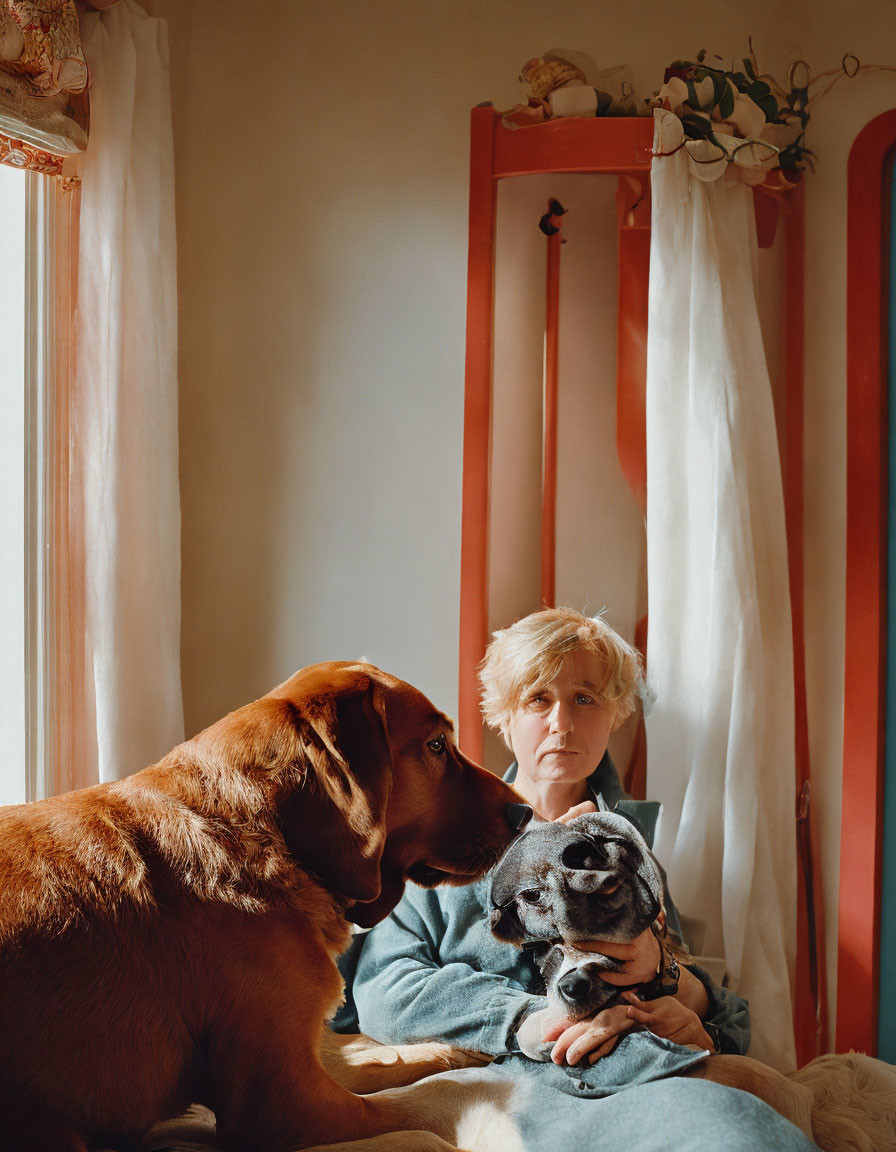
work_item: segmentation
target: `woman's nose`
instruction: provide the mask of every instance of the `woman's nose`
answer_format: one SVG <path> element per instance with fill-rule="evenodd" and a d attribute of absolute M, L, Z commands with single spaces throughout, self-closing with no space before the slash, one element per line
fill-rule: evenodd
<path fill-rule="evenodd" d="M 550 717 L 550 732 L 563 733 L 569 732 L 572 728 L 571 713 L 567 705 L 562 701 L 556 701 L 551 710 Z"/>

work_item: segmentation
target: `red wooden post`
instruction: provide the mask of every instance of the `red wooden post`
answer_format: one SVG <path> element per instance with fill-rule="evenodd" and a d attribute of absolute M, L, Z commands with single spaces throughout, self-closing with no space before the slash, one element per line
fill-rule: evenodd
<path fill-rule="evenodd" d="M 887 409 L 883 287 L 887 279 L 884 257 L 889 237 L 884 215 L 885 165 L 896 144 L 896 111 L 888 111 L 874 120 L 857 136 L 848 161 L 847 366 L 847 535 L 843 787 L 842 795 L 836 1046 L 840 1052 L 851 1048 L 876 1053 L 879 992 L 880 918 L 885 718 Z"/>
<path fill-rule="evenodd" d="M 561 236 L 559 231 L 547 237 L 546 274 L 546 308 L 545 313 L 542 474 L 541 553 L 541 598 L 543 606 L 552 607 L 555 602 L 557 459 L 558 449 L 558 402 L 559 390 L 558 375 L 559 353 L 559 287 Z"/>
<path fill-rule="evenodd" d="M 649 175 L 645 174 L 620 176 L 616 198 L 618 250 L 617 269 L 617 453 L 622 471 L 637 501 L 643 516 L 646 512 L 647 465 L 646 458 L 646 366 L 648 319 L 651 209 Z M 646 795 L 647 747 L 644 719 L 640 717 L 629 761 L 623 773 L 624 788 L 636 798 L 644 799 Z M 646 660 L 647 618 L 645 614 L 637 624 L 635 643 Z"/>
<path fill-rule="evenodd" d="M 476 108 L 471 115 L 471 145 L 464 427 L 459 654 L 459 727 L 466 753 L 479 762 L 483 753 L 482 723 L 478 705 L 477 667 L 483 656 L 488 638 L 488 571 L 489 461 L 494 293 L 494 248 L 496 217 L 496 185 L 493 173 L 494 136 L 497 119 L 492 108 Z"/>
<path fill-rule="evenodd" d="M 649 177 L 645 174 L 638 176 L 620 176 L 617 194 L 618 260 L 617 265 L 617 451 L 622 471 L 642 511 L 646 513 L 646 368 L 651 212 L 650 203 Z"/>
<path fill-rule="evenodd" d="M 772 243 L 778 214 L 783 219 L 785 254 L 785 361 L 783 481 L 787 530 L 794 666 L 796 801 L 798 869 L 797 904 L 797 942 L 794 999 L 794 1023 L 798 1065 L 806 1063 L 827 1049 L 827 986 L 822 891 L 820 887 L 817 820 L 812 800 L 805 671 L 804 602 L 803 424 L 804 418 L 804 191 L 802 182 L 787 198 L 763 196 L 757 188 L 757 207 L 765 209 L 767 244 Z"/>

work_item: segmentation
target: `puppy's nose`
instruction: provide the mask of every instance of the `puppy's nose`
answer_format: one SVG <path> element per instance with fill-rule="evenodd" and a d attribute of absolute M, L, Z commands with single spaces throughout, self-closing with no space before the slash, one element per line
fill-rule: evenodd
<path fill-rule="evenodd" d="M 570 1005 L 577 1006 L 583 1004 L 588 1000 L 591 989 L 591 981 L 578 970 L 573 970 L 562 977 L 558 982 L 557 987 L 560 994 Z"/>
<path fill-rule="evenodd" d="M 531 806 L 527 804 L 517 803 L 511 803 L 506 806 L 505 813 L 508 822 L 513 830 L 517 832 L 521 831 L 531 819 L 533 815 L 533 810 Z"/>

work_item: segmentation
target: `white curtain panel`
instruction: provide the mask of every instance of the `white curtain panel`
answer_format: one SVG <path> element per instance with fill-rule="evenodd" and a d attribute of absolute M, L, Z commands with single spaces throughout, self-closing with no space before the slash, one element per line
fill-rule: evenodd
<path fill-rule="evenodd" d="M 731 987 L 750 1001 L 753 1026 L 751 1054 L 785 1071 L 796 1066 L 790 991 L 795 949 L 796 879 L 793 659 L 783 492 L 774 412 L 755 295 L 756 241 L 751 189 L 736 179 L 697 177 L 682 141 L 680 121 L 668 113 L 656 112 L 655 153 L 652 168 L 652 219 L 647 370 L 648 691 L 654 702 L 648 720 L 648 795 L 664 804 L 655 848 L 668 873 L 672 896 L 685 915 L 706 925 L 703 953 L 725 957 Z"/>
<path fill-rule="evenodd" d="M 90 140 L 82 168 L 76 327 L 77 361 L 71 408 L 71 492 L 83 572 L 85 659 L 83 699 L 77 700 L 74 727 L 79 736 L 77 784 L 118 779 L 155 761 L 184 737 L 180 669 L 180 518 L 177 445 L 176 306 L 173 154 L 166 25 L 129 0 L 123 0 L 105 12 L 82 15 L 83 48 L 92 79 Z"/>

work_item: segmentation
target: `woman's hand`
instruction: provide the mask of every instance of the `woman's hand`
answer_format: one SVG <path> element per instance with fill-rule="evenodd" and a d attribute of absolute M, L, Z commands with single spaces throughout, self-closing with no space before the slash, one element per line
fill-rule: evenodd
<path fill-rule="evenodd" d="M 615 970 L 601 971 L 601 979 L 611 985 L 627 985 L 635 983 L 646 983 L 655 977 L 659 969 L 662 957 L 662 949 L 659 941 L 651 930 L 647 929 L 632 941 L 627 943 L 616 943 L 604 941 L 576 941 L 575 947 L 581 951 L 596 952 L 621 962 L 621 966 Z"/>
<path fill-rule="evenodd" d="M 533 1060 L 547 1062 L 550 1057 L 550 1042 L 563 1032 L 572 1023 L 568 1018 L 549 1007 L 528 1014 L 516 1031 L 516 1040 L 522 1053 Z"/>
<path fill-rule="evenodd" d="M 578 816 L 597 811 L 596 805 L 591 801 L 584 801 L 571 807 L 554 821 L 566 824 Z"/>
<path fill-rule="evenodd" d="M 551 1060 L 558 1064 L 574 1065 L 584 1061 L 591 1065 L 598 1059 L 610 1053 L 623 1035 L 638 1024 L 635 1018 L 628 1016 L 629 1008 L 624 1003 L 604 1010 L 593 1017 L 573 1024 L 565 1023 L 545 1032 L 544 1041 L 557 1040 L 551 1051 Z"/>
<path fill-rule="evenodd" d="M 713 1051 L 713 1042 L 704 1029 L 698 1015 L 673 997 L 663 997 L 650 1001 L 640 1001 L 634 991 L 622 993 L 627 1003 L 606 1009 L 590 1019 L 566 1026 L 561 1022 L 544 1032 L 543 1041 L 556 1040 L 550 1058 L 557 1064 L 575 1065 L 586 1059 L 589 1065 L 611 1052 L 624 1033 L 639 1025 L 656 1035 L 681 1045 L 693 1045 Z"/>
<path fill-rule="evenodd" d="M 634 991 L 628 991 L 621 994 L 628 1003 L 626 1014 L 633 1023 L 641 1024 L 656 1035 L 682 1045 L 694 1045 L 714 1051 L 714 1045 L 697 1014 L 674 997 L 668 996 L 649 1001 L 641 1001 Z"/>
<path fill-rule="evenodd" d="M 521 1051 L 531 1059 L 545 1062 L 552 1059 L 555 1063 L 575 1064 L 591 1053 L 590 1063 L 611 1051 L 622 1034 L 636 1026 L 636 1020 L 627 1016 L 628 1005 L 620 1004 L 606 1010 L 587 1020 L 576 1022 L 558 1012 L 555 1008 L 547 1007 L 528 1015 L 517 1030 L 516 1039 Z"/>

